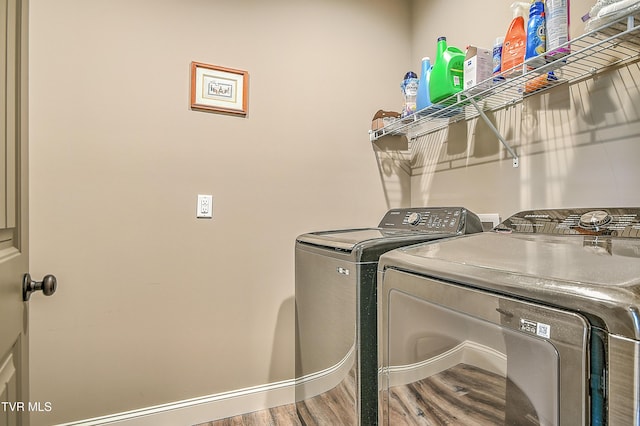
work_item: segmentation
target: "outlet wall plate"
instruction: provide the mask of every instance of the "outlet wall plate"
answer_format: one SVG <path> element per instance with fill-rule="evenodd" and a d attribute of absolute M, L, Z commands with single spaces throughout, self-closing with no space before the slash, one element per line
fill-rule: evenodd
<path fill-rule="evenodd" d="M 209 218 L 209 219 L 213 218 L 213 199 L 212 195 L 208 195 L 198 194 L 197 199 L 197 206 L 196 217 L 199 218 Z"/>
<path fill-rule="evenodd" d="M 485 214 L 477 214 L 483 225 L 483 230 L 486 231 L 490 230 L 496 226 L 500 224 L 501 221 L 498 213 L 489 213 Z"/>

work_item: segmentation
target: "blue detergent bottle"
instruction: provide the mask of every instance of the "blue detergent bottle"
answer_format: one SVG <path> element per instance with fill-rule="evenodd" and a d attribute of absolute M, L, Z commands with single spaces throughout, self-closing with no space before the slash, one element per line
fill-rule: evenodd
<path fill-rule="evenodd" d="M 546 40 L 546 28 L 545 5 L 543 1 L 539 0 L 533 0 L 530 6 L 529 13 L 529 18 L 527 26 L 527 35 L 525 59 L 527 62 L 527 67 L 531 69 L 539 67 L 545 64 Z"/>
<path fill-rule="evenodd" d="M 492 53 L 493 73 L 493 83 L 496 84 L 504 82 L 505 78 L 501 74 L 502 50 L 503 49 L 504 37 L 497 37 L 495 40 Z"/>
<path fill-rule="evenodd" d="M 416 104 L 417 110 L 419 112 L 424 109 L 430 106 L 431 104 L 429 93 L 429 80 L 431 69 L 431 65 L 429 57 L 422 58 L 421 75 L 420 73 L 418 88 Z"/>

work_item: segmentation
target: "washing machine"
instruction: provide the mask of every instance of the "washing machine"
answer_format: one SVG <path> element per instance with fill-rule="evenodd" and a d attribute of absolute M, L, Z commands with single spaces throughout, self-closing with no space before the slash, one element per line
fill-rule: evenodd
<path fill-rule="evenodd" d="M 527 211 L 516 213 L 489 232 L 393 250 L 381 256 L 378 269 L 380 419 L 382 424 L 567 425 L 640 425 L 640 208 L 577 208 Z"/>
<path fill-rule="evenodd" d="M 375 425 L 377 421 L 377 334 L 376 286 L 377 262 L 382 253 L 399 247 L 437 239 L 449 238 L 482 231 L 482 223 L 477 215 L 462 207 L 395 208 L 386 213 L 377 227 L 313 232 L 300 235 L 295 243 L 295 296 L 296 318 L 295 341 L 295 391 L 297 412 L 303 424 L 342 425 Z"/>

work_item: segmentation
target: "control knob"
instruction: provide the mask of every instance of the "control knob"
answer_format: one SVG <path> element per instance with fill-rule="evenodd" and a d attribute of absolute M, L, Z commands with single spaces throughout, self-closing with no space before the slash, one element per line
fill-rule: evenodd
<path fill-rule="evenodd" d="M 603 226 L 611 222 L 612 218 L 606 211 L 598 210 L 594 211 L 591 211 L 584 214 L 580 217 L 579 226 L 585 229 L 597 231 Z"/>
<path fill-rule="evenodd" d="M 422 218 L 423 217 L 419 214 L 421 213 L 412 212 L 414 213 L 410 213 L 407 219 L 407 221 L 409 224 L 414 226 L 419 224 L 421 222 Z"/>

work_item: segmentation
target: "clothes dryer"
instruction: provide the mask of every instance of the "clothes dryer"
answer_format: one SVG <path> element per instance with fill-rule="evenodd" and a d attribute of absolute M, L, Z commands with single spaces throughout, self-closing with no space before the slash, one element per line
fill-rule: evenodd
<path fill-rule="evenodd" d="M 378 259 L 382 253 L 402 246 L 478 232 L 482 232 L 482 224 L 477 215 L 462 207 L 421 207 L 394 209 L 387 212 L 377 227 L 314 232 L 301 235 L 297 238 L 295 248 L 295 289 L 296 311 L 295 348 L 296 407 L 303 424 L 352 425 L 375 425 L 377 421 L 377 344 L 376 275 Z"/>
<path fill-rule="evenodd" d="M 640 208 L 582 208 L 570 209 L 523 211 L 514 215 L 489 232 L 393 250 L 380 257 L 378 277 L 381 423 L 391 425 L 421 422 L 442 424 L 509 425 L 640 425 Z"/>

